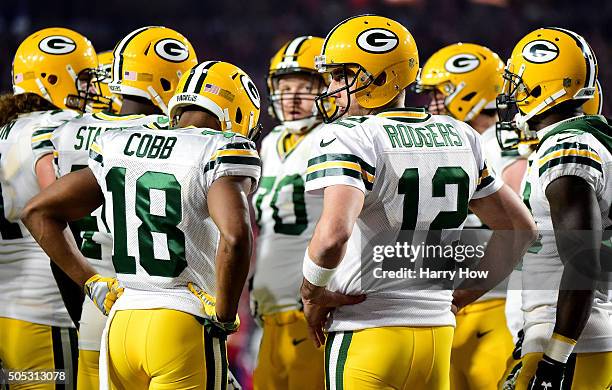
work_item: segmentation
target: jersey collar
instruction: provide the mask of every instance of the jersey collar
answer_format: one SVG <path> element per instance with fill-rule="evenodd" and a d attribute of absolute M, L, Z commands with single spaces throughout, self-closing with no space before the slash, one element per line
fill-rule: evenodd
<path fill-rule="evenodd" d="M 384 109 L 375 116 L 386 118 L 408 123 L 415 123 L 427 121 L 431 116 L 424 107 L 417 108 L 411 107 L 407 107 L 403 108 L 392 108 Z"/>
<path fill-rule="evenodd" d="M 276 147 L 278 155 L 281 160 L 285 160 L 296 148 L 300 142 L 302 142 L 305 137 L 309 131 L 297 136 L 295 140 L 290 143 L 289 147 L 286 147 L 285 140 L 289 137 L 296 135 L 291 133 L 285 129 L 278 138 Z"/>
<path fill-rule="evenodd" d="M 109 121 L 120 121 L 125 120 L 138 119 L 146 116 L 142 114 L 116 114 L 108 112 L 98 112 L 93 114 L 93 117 L 100 120 Z"/>
<path fill-rule="evenodd" d="M 577 116 L 565 119 L 561 121 L 552 124 L 544 128 L 537 131 L 537 138 L 541 140 L 551 131 L 555 129 L 558 126 L 562 124 L 571 122 L 583 119 L 589 117 L 596 117 L 606 123 L 607 123 L 606 118 L 601 115 L 586 115 L 582 114 Z"/>

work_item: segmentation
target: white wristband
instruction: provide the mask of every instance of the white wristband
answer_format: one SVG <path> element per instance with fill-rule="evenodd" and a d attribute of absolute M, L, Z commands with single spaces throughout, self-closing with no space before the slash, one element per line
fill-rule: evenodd
<path fill-rule="evenodd" d="M 306 249 L 303 262 L 303 275 L 306 280 L 312 284 L 319 287 L 324 287 L 328 284 L 336 269 L 337 268 L 330 269 L 322 267 L 313 262 L 310 258 L 308 254 L 308 249 Z"/>
<path fill-rule="evenodd" d="M 562 363 L 566 363 L 573 350 L 574 346 L 576 345 L 576 341 L 556 333 L 554 333 L 548 343 L 544 353 L 549 357 L 557 361 Z"/>

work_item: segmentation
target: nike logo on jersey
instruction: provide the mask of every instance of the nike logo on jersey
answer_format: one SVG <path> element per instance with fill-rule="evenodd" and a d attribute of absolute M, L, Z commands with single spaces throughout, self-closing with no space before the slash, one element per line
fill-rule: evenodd
<path fill-rule="evenodd" d="M 489 330 L 485 332 L 477 332 L 476 336 L 477 338 L 481 338 L 492 331 L 493 330 Z"/>
<path fill-rule="evenodd" d="M 306 340 L 308 338 L 303 338 L 301 339 L 293 339 L 292 342 L 293 346 L 296 346 Z"/>
<path fill-rule="evenodd" d="M 320 143 L 320 147 L 325 147 L 329 145 L 337 139 L 335 138 L 334 138 L 328 142 L 324 142 L 324 140 L 321 140 Z"/>
<path fill-rule="evenodd" d="M 563 138 L 560 138 L 556 141 L 559 142 L 560 142 L 573 137 L 576 135 L 573 134 L 568 136 L 567 136 Z"/>

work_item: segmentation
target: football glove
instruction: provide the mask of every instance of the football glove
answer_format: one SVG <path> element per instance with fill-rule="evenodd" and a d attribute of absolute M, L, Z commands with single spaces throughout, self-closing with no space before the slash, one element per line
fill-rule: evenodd
<path fill-rule="evenodd" d="M 204 324 L 206 329 L 213 337 L 224 338 L 228 335 L 237 331 L 240 325 L 240 320 L 238 314 L 233 322 L 222 322 L 218 320 L 216 313 L 216 298 L 202 290 L 191 282 L 188 284 L 188 288 L 192 294 L 193 294 L 202 302 L 204 311 L 207 317 L 204 320 Z"/>
<path fill-rule="evenodd" d="M 543 357 L 538 364 L 536 372 L 534 376 L 529 383 L 528 390 L 561 390 L 563 383 L 566 364 L 557 361 L 543 354 Z"/>
<path fill-rule="evenodd" d="M 124 289 L 120 287 L 116 278 L 103 277 L 96 273 L 85 282 L 84 289 L 86 294 L 104 315 L 108 315 L 117 298 L 120 297 Z"/>

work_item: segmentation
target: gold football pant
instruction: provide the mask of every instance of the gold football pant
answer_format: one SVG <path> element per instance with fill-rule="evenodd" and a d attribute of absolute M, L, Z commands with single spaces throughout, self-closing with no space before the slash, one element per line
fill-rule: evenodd
<path fill-rule="evenodd" d="M 504 311 L 505 305 L 505 299 L 493 299 L 487 301 L 472 303 L 461 310 L 456 316 L 456 324 L 451 357 L 451 390 L 486 390 L 495 389 L 503 375 L 506 368 L 507 357 L 512 353 L 513 347 L 512 337 L 506 326 L 506 319 Z"/>
<path fill-rule="evenodd" d="M 450 359 L 453 335 L 453 326 L 442 327 L 385 327 L 343 332 L 335 332 L 328 335 L 325 351 L 326 385 L 327 390 L 441 390 L 449 390 L 449 381 Z"/>
<path fill-rule="evenodd" d="M 77 390 L 99 390 L 99 358 L 100 354 L 99 351 L 87 350 L 79 350 L 78 376 L 77 377 Z"/>
<path fill-rule="evenodd" d="M 575 390 L 608 390 L 612 385 L 612 352 L 600 352 L 598 353 L 588 353 L 572 354 L 567 363 L 564 382 L 568 384 L 568 389 Z M 522 367 L 517 379 L 515 390 L 526 390 L 529 382 L 535 373 L 537 368 L 538 363 L 542 357 L 543 353 L 529 353 L 522 357 Z"/>
<path fill-rule="evenodd" d="M 48 382 L 37 381 L 25 383 L 10 383 L 10 389 L 47 390 L 60 389 L 75 389 L 78 351 L 77 331 L 73 328 L 63 328 L 46 325 L 37 324 L 15 319 L 0 317 L 0 363 L 5 370 L 23 372 L 61 370 L 65 372 L 65 385 Z"/>
<path fill-rule="evenodd" d="M 225 340 L 210 336 L 201 321 L 194 316 L 180 311 L 165 309 L 148 309 L 146 310 L 124 310 L 116 312 L 110 325 L 108 338 L 109 354 L 109 374 L 113 389 L 133 390 L 138 389 L 172 390 L 189 389 L 198 390 L 227 389 L 227 360 Z"/>
<path fill-rule="evenodd" d="M 264 316 L 263 336 L 258 357 L 258 361 L 253 376 L 254 390 L 323 390 L 325 386 L 324 371 L 324 348 L 317 349 L 308 337 L 307 325 L 303 313 L 299 311 L 288 311 Z"/>

